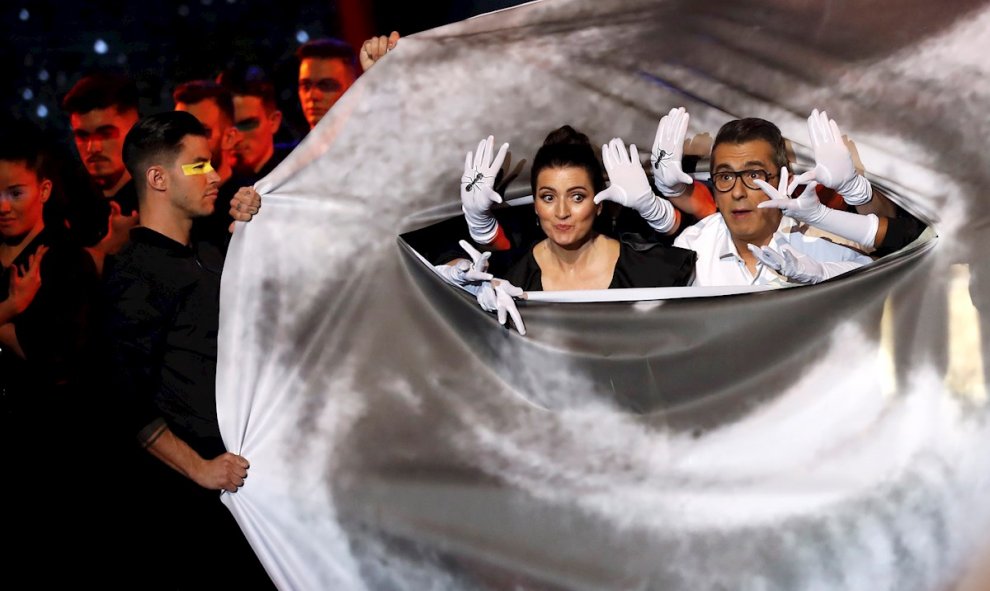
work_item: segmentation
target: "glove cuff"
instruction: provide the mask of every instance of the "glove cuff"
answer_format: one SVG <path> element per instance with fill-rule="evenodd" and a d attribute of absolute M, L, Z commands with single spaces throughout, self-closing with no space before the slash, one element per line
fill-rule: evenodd
<path fill-rule="evenodd" d="M 872 187 L 869 181 L 862 175 L 857 175 L 840 185 L 836 190 L 843 198 L 846 203 L 853 206 L 863 205 L 869 202 L 872 198 Z"/>
<path fill-rule="evenodd" d="M 672 186 L 665 185 L 659 178 L 654 177 L 655 184 L 659 192 L 666 198 L 677 197 L 681 196 L 688 190 L 689 186 L 687 183 L 677 183 Z"/>
<path fill-rule="evenodd" d="M 665 199 L 656 196 L 650 191 L 649 195 L 653 198 L 651 202 L 645 194 L 641 197 L 641 201 L 646 201 L 650 205 L 640 212 L 642 218 L 656 231 L 661 234 L 667 234 L 672 231 L 677 218 L 671 203 Z"/>
<path fill-rule="evenodd" d="M 469 231 L 470 236 L 472 240 L 479 244 L 489 244 L 495 239 L 498 229 L 498 224 L 495 218 L 489 212 L 469 212 L 463 205 L 462 208 Z"/>

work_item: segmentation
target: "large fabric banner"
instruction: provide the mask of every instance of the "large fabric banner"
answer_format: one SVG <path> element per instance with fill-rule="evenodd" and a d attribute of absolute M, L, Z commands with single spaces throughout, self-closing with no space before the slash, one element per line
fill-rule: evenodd
<path fill-rule="evenodd" d="M 392 589 L 937 590 L 951 588 L 967 576 L 990 531 L 990 427 L 987 423 L 986 367 L 990 359 L 990 198 L 990 6 L 976 1 L 933 2 L 769 0 L 738 2 L 544 0 L 410 36 L 364 75 L 290 157 L 257 186 L 264 200 L 260 215 L 236 230 L 223 277 L 217 403 L 226 446 L 252 462 L 246 486 L 223 498 L 281 589 Z M 443 282 L 401 235 L 459 215 L 458 187 L 465 153 L 490 134 L 511 144 L 511 168 L 520 172 L 508 196 L 528 194 L 528 162 L 550 129 L 570 123 L 600 145 L 615 136 L 648 148 L 661 115 L 677 105 L 691 113 L 690 135 L 713 135 L 727 120 L 754 115 L 776 122 L 790 141 L 800 170 L 813 162 L 805 120 L 813 108 L 826 109 L 853 142 L 870 179 L 931 227 L 915 244 L 855 272 L 816 286 L 723 295 L 690 289 L 642 302 L 520 301 L 527 336 L 503 328 L 468 295 Z"/>

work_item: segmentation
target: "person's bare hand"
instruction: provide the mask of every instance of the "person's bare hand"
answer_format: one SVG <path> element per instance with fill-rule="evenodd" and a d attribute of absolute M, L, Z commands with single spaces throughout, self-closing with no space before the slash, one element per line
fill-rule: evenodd
<path fill-rule="evenodd" d="M 108 219 L 108 230 L 107 235 L 98 243 L 98 247 L 104 254 L 117 254 L 129 240 L 129 234 L 131 229 L 138 225 L 139 221 L 139 213 L 135 210 L 131 215 L 124 215 L 119 204 L 115 201 L 110 200 L 109 204 L 111 210 Z"/>
<path fill-rule="evenodd" d="M 234 220 L 248 222 L 259 212 L 261 205 L 261 196 L 253 187 L 241 187 L 235 194 L 231 200 L 229 213 Z M 228 229 L 232 233 L 234 229 L 233 222 Z"/>
<path fill-rule="evenodd" d="M 229 451 L 213 459 L 205 461 L 201 469 L 194 479 L 199 485 L 211 490 L 220 490 L 228 492 L 235 492 L 243 485 L 248 473 L 249 463 L 245 458 Z"/>
<path fill-rule="evenodd" d="M 33 300 L 41 286 L 41 261 L 48 249 L 48 246 L 41 246 L 28 258 L 27 265 L 11 268 L 8 298 L 17 314 L 24 312 Z"/>
<path fill-rule="evenodd" d="M 395 48 L 400 36 L 397 31 L 393 31 L 389 36 L 379 36 L 370 38 L 363 43 L 359 55 L 360 62 L 363 71 L 367 71 L 383 56 L 389 51 Z"/>

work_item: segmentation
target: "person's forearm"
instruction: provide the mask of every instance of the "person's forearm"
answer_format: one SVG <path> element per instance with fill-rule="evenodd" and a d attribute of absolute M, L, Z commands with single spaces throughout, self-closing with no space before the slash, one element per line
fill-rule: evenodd
<path fill-rule="evenodd" d="M 185 442 L 173 433 L 168 427 L 164 425 L 150 437 L 150 441 L 145 441 L 145 448 L 154 456 L 173 469 L 200 485 L 198 477 L 205 460 Z"/>
<path fill-rule="evenodd" d="M 15 354 L 23 359 L 25 356 L 16 336 L 16 332 L 13 323 L 7 322 L 9 323 L 0 324 L 0 347 L 10 348 Z"/>
<path fill-rule="evenodd" d="M 884 217 L 891 218 L 896 217 L 897 213 L 897 206 L 881 191 L 873 186 L 873 196 L 871 200 L 864 204 L 855 206 L 856 212 L 860 214 L 865 215 L 872 213 L 882 218 Z M 875 243 L 879 244 L 879 240 Z"/>
<path fill-rule="evenodd" d="M 0 303 L 0 325 L 6 324 L 12 321 L 19 313 L 12 301 L 8 298 Z"/>
<path fill-rule="evenodd" d="M 716 212 L 716 209 L 712 195 L 705 185 L 696 181 L 681 195 L 676 197 L 669 197 L 668 200 L 679 210 L 700 220 Z"/>

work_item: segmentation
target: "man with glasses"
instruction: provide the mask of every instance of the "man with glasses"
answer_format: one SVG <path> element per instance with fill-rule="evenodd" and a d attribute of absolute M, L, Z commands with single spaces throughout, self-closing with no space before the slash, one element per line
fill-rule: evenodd
<path fill-rule="evenodd" d="M 809 227 L 782 213 L 782 207 L 759 207 L 770 199 L 763 187 L 782 186 L 784 193 L 788 193 L 786 175 L 787 156 L 783 137 L 775 125 L 763 119 L 747 118 L 728 122 L 719 131 L 712 147 L 711 166 L 715 205 L 719 215 L 711 215 L 683 231 L 674 242 L 675 246 L 691 249 L 698 253 L 693 285 L 705 286 L 760 285 L 787 285 L 816 283 L 869 263 L 872 259 L 862 253 L 807 233 Z M 681 193 L 691 190 L 690 178 L 683 174 L 676 175 L 680 163 L 664 163 L 662 157 L 659 163 L 673 173 L 667 175 L 681 181 Z M 802 197 L 810 200 L 815 188 L 811 182 Z M 664 188 L 658 175 L 657 184 L 663 193 Z"/>
<path fill-rule="evenodd" d="M 337 39 L 326 38 L 308 41 L 297 49 L 296 56 L 299 60 L 298 93 L 302 111 L 311 129 L 315 127 L 328 111 L 356 80 L 357 76 L 354 51 L 346 42 Z"/>

